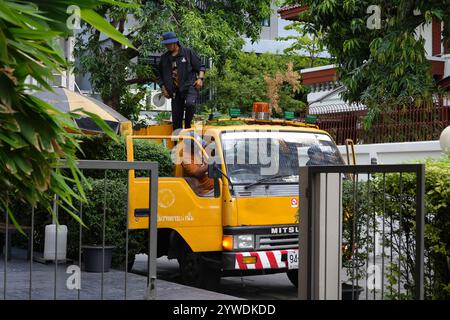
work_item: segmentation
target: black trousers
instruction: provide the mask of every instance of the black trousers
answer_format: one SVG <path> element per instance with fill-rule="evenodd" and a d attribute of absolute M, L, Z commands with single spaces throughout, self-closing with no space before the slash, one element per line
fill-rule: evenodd
<path fill-rule="evenodd" d="M 174 131 L 178 129 L 182 128 L 183 120 L 184 115 L 184 128 L 190 128 L 193 117 L 195 113 L 195 108 L 198 92 L 193 86 L 190 86 L 188 90 L 179 92 L 179 91 L 175 92 L 175 96 L 172 100 L 172 115 L 173 129 Z"/>

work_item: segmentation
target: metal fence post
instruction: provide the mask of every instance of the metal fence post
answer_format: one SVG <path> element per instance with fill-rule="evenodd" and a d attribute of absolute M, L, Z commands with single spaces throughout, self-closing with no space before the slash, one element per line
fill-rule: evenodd
<path fill-rule="evenodd" d="M 311 215 L 313 238 L 311 243 L 312 255 L 311 273 L 314 283 L 312 287 L 312 299 L 317 300 L 337 299 L 340 295 L 340 283 L 338 283 L 340 268 L 333 264 L 334 261 L 340 261 L 340 253 L 328 248 L 335 248 L 334 244 L 340 241 L 339 236 L 341 233 L 339 227 L 340 208 L 339 207 L 341 194 L 335 195 L 340 190 L 339 186 L 340 182 L 338 178 L 340 174 L 332 173 L 328 173 L 322 174 L 312 168 L 312 174 L 313 188 L 314 196 L 310 197 L 312 208 Z"/>
<path fill-rule="evenodd" d="M 157 219 L 158 197 L 158 165 L 156 164 L 154 169 L 150 170 L 149 180 L 150 178 L 149 193 L 149 207 L 150 211 L 148 225 L 149 235 L 149 239 L 148 270 L 148 277 L 147 290 L 145 298 L 147 300 L 156 298 L 156 278 L 157 240 Z"/>
<path fill-rule="evenodd" d="M 418 300 L 424 300 L 424 228 L 425 206 L 425 165 L 423 164 L 418 167 L 416 174 L 417 183 L 416 194 L 416 259 L 415 282 L 415 298 Z"/>
<path fill-rule="evenodd" d="M 298 298 L 301 300 L 307 300 L 311 299 L 310 291 L 311 287 L 310 266 L 311 256 L 310 243 L 310 216 L 309 212 L 310 204 L 309 206 L 310 198 L 310 187 L 309 167 L 300 167 L 299 174 L 299 197 L 300 201 L 299 206 L 299 267 L 298 271 L 299 273 L 298 277 L 299 281 L 298 288 Z"/>
<path fill-rule="evenodd" d="M 328 248 L 334 248 L 334 244 L 340 240 L 341 230 L 340 218 L 341 214 L 340 210 L 341 198 L 340 191 L 341 175 L 336 173 L 321 177 L 320 172 L 315 172 L 313 168 L 301 166 L 299 176 L 300 185 L 299 194 L 300 198 L 299 231 L 299 277 L 298 296 L 300 300 L 323 299 L 338 299 L 340 295 L 339 272 L 340 268 L 333 267 L 333 261 L 338 261 L 340 266 L 341 262 L 340 252 Z M 336 191 L 340 194 L 336 197 L 332 196 Z M 327 286 L 329 280 L 332 286 Z M 338 287 L 334 288 L 336 282 Z"/>

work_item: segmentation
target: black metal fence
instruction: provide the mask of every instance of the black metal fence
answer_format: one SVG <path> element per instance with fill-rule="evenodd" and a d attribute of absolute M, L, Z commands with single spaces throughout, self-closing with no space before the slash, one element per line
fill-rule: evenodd
<path fill-rule="evenodd" d="M 83 221 L 89 220 L 90 224 L 84 227 L 66 212 L 61 214 L 67 208 L 61 207 L 56 195 L 53 207 L 52 233 L 43 230 L 50 214 L 42 208 L 29 208 L 17 206 L 15 215 L 25 217 L 19 222 L 28 239 L 19 233 L 7 214 L 3 215 L 4 222 L 0 223 L 0 229 L 3 234 L 3 258 L 0 264 L 3 270 L 0 274 L 0 287 L 2 299 L 117 299 L 154 299 L 156 294 L 155 288 L 156 280 L 156 266 L 158 167 L 157 162 L 140 162 L 83 160 L 78 162 L 79 169 L 85 173 L 97 173 L 96 183 L 91 185 L 94 189 L 85 189 L 88 201 L 77 203 L 78 211 L 74 213 Z M 133 238 L 134 243 L 138 241 L 145 241 L 144 247 L 148 256 L 146 279 L 141 276 L 130 274 L 130 259 L 134 259 L 134 252 L 129 249 L 131 231 L 128 227 L 128 196 L 127 175 L 129 170 L 140 170 L 150 179 L 149 200 L 150 211 L 148 229 L 138 238 Z M 122 267 L 109 270 L 109 263 L 117 253 L 122 260 Z M 26 257 L 20 255 L 20 249 L 11 250 L 13 240 L 27 250 Z M 112 192 L 119 193 L 119 198 L 107 197 Z M 121 239 L 111 237 L 112 233 L 119 234 Z M 120 214 L 111 216 L 112 209 Z M 73 192 L 79 192 L 74 183 Z M 67 222 L 68 232 L 62 222 Z M 124 188 L 115 190 L 120 184 Z M 46 251 L 53 253 L 49 258 Z M 113 254 L 108 249 L 116 249 Z M 114 238 L 118 243 L 111 243 Z M 87 260 L 89 254 L 89 269 Z M 66 232 L 66 237 L 61 236 Z"/>
<path fill-rule="evenodd" d="M 317 114 L 319 128 L 329 132 L 339 146 L 344 144 L 346 139 L 351 139 L 359 144 L 400 142 L 421 141 L 438 140 L 441 133 L 450 123 L 450 106 L 446 105 L 442 99 L 430 107 L 420 106 L 421 107 L 413 106 L 406 108 L 395 108 L 392 110 L 384 110 L 374 119 L 372 124 L 369 129 L 364 129 L 364 119 L 367 114 L 367 110 L 362 110 L 347 112 L 342 112 L 337 109 L 327 108 L 325 113 Z"/>
<path fill-rule="evenodd" d="M 299 246 L 300 250 L 299 279 L 299 298 L 304 299 L 337 299 L 350 300 L 361 299 L 372 300 L 395 299 L 424 299 L 424 264 L 427 258 L 424 254 L 424 227 L 425 167 L 421 164 L 398 165 L 315 166 L 300 168 L 300 238 Z"/>

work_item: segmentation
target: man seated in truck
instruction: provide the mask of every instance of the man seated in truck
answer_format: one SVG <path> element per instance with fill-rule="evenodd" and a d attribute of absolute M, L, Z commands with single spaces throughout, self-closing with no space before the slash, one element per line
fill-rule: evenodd
<path fill-rule="evenodd" d="M 184 142 L 183 157 L 182 161 L 183 175 L 189 179 L 186 179 L 196 194 L 203 197 L 214 196 L 214 180 L 208 177 L 207 173 L 208 171 L 208 164 L 199 147 L 190 139 L 185 139 Z M 203 149 L 207 143 L 196 134 L 191 134 L 192 137 L 201 143 Z"/>
<path fill-rule="evenodd" d="M 308 157 L 311 158 L 307 161 L 306 165 L 308 166 L 317 165 L 324 165 L 325 163 L 325 157 L 321 149 L 317 144 L 313 144 L 308 150 Z"/>

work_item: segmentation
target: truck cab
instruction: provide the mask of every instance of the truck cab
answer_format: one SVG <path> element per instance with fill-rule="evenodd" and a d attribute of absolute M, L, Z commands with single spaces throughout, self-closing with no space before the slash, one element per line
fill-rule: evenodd
<path fill-rule="evenodd" d="M 169 259 L 177 259 L 180 265 L 181 276 L 185 284 L 209 289 L 213 289 L 219 282 L 221 276 L 286 273 L 293 284 L 297 286 L 298 258 L 298 238 L 299 182 L 299 167 L 307 165 L 344 164 L 343 159 L 330 135 L 316 126 L 295 121 L 239 119 L 238 124 L 228 124 L 224 121 L 217 121 L 194 127 L 177 133 L 136 135 L 127 137 L 127 161 L 134 161 L 133 144 L 134 139 L 149 139 L 164 143 L 170 148 L 174 165 L 174 177 L 159 177 L 158 182 L 158 256 L 167 255 Z M 149 179 L 136 177 L 134 171 L 129 172 L 129 229 L 142 229 L 148 227 Z M 187 177 L 183 170 L 182 159 L 187 150 L 181 141 L 190 139 L 208 165 L 208 176 L 214 180 L 214 192 L 208 196 L 201 195 L 195 189 L 192 177 Z M 201 137 L 205 144 L 200 143 L 193 137 L 192 132 Z"/>

